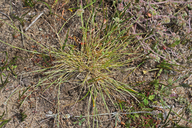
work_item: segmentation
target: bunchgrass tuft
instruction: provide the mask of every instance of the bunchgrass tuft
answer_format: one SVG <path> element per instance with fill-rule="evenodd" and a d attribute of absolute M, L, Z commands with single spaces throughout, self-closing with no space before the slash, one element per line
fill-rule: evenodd
<path fill-rule="evenodd" d="M 160 16 L 155 10 L 155 5 L 148 7 L 152 10 L 149 12 L 142 7 L 139 13 L 132 12 L 133 5 L 136 6 L 138 2 L 134 3 L 129 3 L 125 0 L 119 3 L 114 1 L 113 6 L 115 9 L 112 16 L 109 17 L 105 8 L 101 6 L 103 12 L 99 16 L 96 6 L 96 0 L 86 3 L 82 3 L 82 1 L 78 1 L 80 4 L 75 13 L 69 18 L 65 22 L 60 29 L 54 29 L 47 21 L 47 25 L 55 32 L 59 41 L 57 48 L 45 46 L 30 38 L 19 30 L 15 25 L 8 25 L 36 43 L 41 49 L 41 51 L 32 51 L 11 45 L 1 40 L 1 42 L 18 49 L 33 53 L 41 57 L 45 64 L 36 64 L 41 68 L 31 72 L 38 73 L 43 76 L 36 85 L 30 86 L 22 92 L 18 97 L 22 100 L 20 104 L 22 106 L 25 101 L 34 91 L 40 87 L 42 87 L 44 92 L 52 86 L 58 87 L 57 100 L 57 113 L 53 116 L 56 120 L 58 128 L 59 126 L 59 121 L 61 117 L 59 107 L 60 109 L 60 97 L 61 93 L 60 88 L 66 84 L 70 83 L 72 89 L 81 87 L 75 102 L 71 103 L 65 106 L 74 105 L 86 98 L 88 101 L 87 115 L 81 115 L 76 123 L 82 124 L 85 120 L 86 117 L 89 127 L 92 119 L 92 126 L 98 126 L 98 122 L 102 122 L 99 117 L 102 115 L 113 115 L 115 119 L 115 126 L 117 126 L 117 122 L 120 122 L 119 118 L 121 117 L 123 113 L 111 112 L 108 103 L 112 104 L 120 110 L 123 111 L 123 106 L 117 101 L 124 101 L 129 95 L 140 105 L 138 105 L 142 110 L 149 106 L 153 103 L 156 104 L 157 95 L 160 96 L 158 100 L 162 103 L 163 107 L 167 106 L 162 99 L 166 94 L 171 95 L 170 92 L 171 86 L 174 82 L 169 77 L 168 81 L 169 85 L 162 84 L 159 78 L 163 71 L 178 71 L 172 66 L 179 67 L 178 61 L 180 57 L 171 50 L 172 47 L 175 47 L 181 43 L 181 40 L 186 41 L 188 39 L 181 39 L 173 33 L 170 34 L 163 32 L 170 21 L 171 16 Z M 133 89 L 130 84 L 124 83 L 125 78 L 121 81 L 117 79 L 117 75 L 122 68 L 133 69 L 131 73 L 144 62 L 137 65 L 135 69 L 127 67 L 130 63 L 137 59 L 142 58 L 142 59 L 146 56 L 158 62 L 156 69 L 143 70 L 144 75 L 152 71 L 160 71 L 150 84 L 154 87 L 154 91 L 148 92 L 148 96 Z M 65 25 L 74 17 L 78 17 L 81 24 L 81 29 L 82 37 L 78 42 L 75 38 L 75 43 L 72 43 L 68 40 L 71 35 L 69 35 L 71 29 L 68 30 L 64 40 L 59 36 Z M 152 112 L 140 111 L 131 113 L 127 112 L 132 121 L 141 121 L 137 126 L 148 127 L 156 126 L 161 123 L 157 121 L 149 114 L 153 114 Z M 139 22 L 147 20 L 146 18 L 161 22 L 154 27 L 153 24 L 147 21 L 145 28 Z M 107 112 L 108 113 L 102 114 L 98 111 L 99 102 L 101 98 Z M 162 118 L 164 127 L 169 125 L 168 119 L 169 113 L 166 118 Z M 180 18 L 179 26 L 185 26 L 184 13 L 184 16 Z M 176 60 L 172 60 L 169 56 L 168 50 L 170 50 L 176 58 Z M 30 1 L 25 1 L 26 6 L 30 6 L 31 8 L 35 5 Z M 84 12 L 89 11 L 89 16 L 85 18 Z M 144 33 L 138 33 L 141 31 L 135 31 L 140 27 Z M 161 39 L 163 37 L 168 42 L 164 44 Z M 146 124 L 145 118 L 146 119 L 153 123 L 150 124 Z M 145 55 L 141 53 L 140 47 L 143 48 Z M 16 17 L 22 24 L 22 18 Z M 6 86 L 6 81 L 2 81 L 2 85 Z M 58 0 L 55 0 L 53 6 L 57 4 Z M 23 120 L 26 118 L 25 114 L 21 113 L 23 116 Z M 128 110 L 132 111 L 136 109 L 125 108 Z M 131 122 L 128 123 L 126 127 L 130 127 Z M 100 21 L 97 21 L 96 17 L 100 17 Z M 143 115 L 137 115 L 140 113 L 146 113 Z M 164 17 L 164 19 L 160 20 L 157 19 Z M 142 4 L 147 4 L 144 0 Z M 145 29 L 150 27 L 149 31 Z M 190 35 L 189 31 L 186 37 Z M 3 65 L 2 72 L 5 68 Z M 140 6 L 136 8 L 140 10 Z M 170 108 L 170 112 L 174 111 Z M 151 108 L 147 110 L 152 111 Z M 152 41 L 153 38 L 156 42 Z M 130 115 L 134 113 L 136 115 Z"/>
<path fill-rule="evenodd" d="M 51 47 L 46 47 L 41 45 L 35 41 L 43 50 L 42 50 L 45 54 L 40 54 L 47 64 L 45 67 L 41 65 L 41 69 L 32 72 L 37 72 L 42 73 L 44 77 L 41 79 L 37 85 L 35 85 L 34 90 L 41 86 L 44 88 L 44 91 L 52 86 L 58 86 L 58 114 L 59 112 L 59 105 L 60 87 L 65 83 L 77 83 L 81 87 L 80 92 L 81 95 L 82 90 L 87 90 L 87 94 L 82 98 L 89 97 L 88 110 L 88 125 L 89 123 L 89 111 L 91 107 L 97 106 L 97 98 L 100 97 L 105 105 L 106 110 L 110 113 L 106 100 L 106 95 L 111 102 L 115 105 L 116 94 L 123 98 L 130 95 L 134 98 L 139 102 L 139 101 L 136 97 L 137 92 L 129 86 L 121 81 L 115 79 L 116 75 L 116 71 L 120 70 L 121 67 L 125 67 L 129 63 L 142 56 L 142 54 L 132 50 L 136 50 L 131 47 L 132 44 L 136 43 L 136 39 L 134 35 L 129 35 L 128 32 L 132 25 L 130 18 L 123 19 L 123 15 L 126 13 L 121 13 L 117 10 L 114 14 L 112 22 L 106 23 L 104 18 L 102 24 L 95 23 L 95 17 L 97 14 L 94 7 L 94 0 L 91 4 L 87 4 L 86 9 L 88 9 L 92 12 L 87 21 L 84 21 L 83 14 L 85 8 L 83 8 L 81 3 L 80 9 L 76 11 L 77 16 L 80 16 L 82 25 L 81 28 L 83 36 L 80 42 L 76 42 L 76 44 L 72 44 L 68 42 L 68 34 L 64 42 L 60 42 L 60 46 L 56 49 Z M 26 98 L 34 92 L 32 90 L 24 99 L 21 103 L 21 106 Z M 32 87 L 28 87 L 20 96 L 21 97 Z M 76 101 L 82 100 L 79 95 Z M 54 30 L 60 40 L 59 33 Z M 93 113 L 97 114 L 97 109 L 95 109 Z M 28 51 L 34 53 L 39 53 L 36 51 Z M 16 27 L 9 25 L 12 27 L 19 31 Z M 44 81 L 54 81 L 49 83 Z M 59 119 L 59 113 L 58 115 L 58 121 Z M 64 27 L 62 26 L 60 30 Z M 91 6 L 91 8 L 87 7 Z M 105 15 L 105 11 L 103 14 Z M 57 125 L 59 126 L 59 122 Z"/>

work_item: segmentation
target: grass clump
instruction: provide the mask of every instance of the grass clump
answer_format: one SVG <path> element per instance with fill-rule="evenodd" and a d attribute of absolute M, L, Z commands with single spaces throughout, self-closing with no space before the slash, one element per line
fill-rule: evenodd
<path fill-rule="evenodd" d="M 87 98 L 88 104 L 87 115 L 75 116 L 79 120 L 74 122 L 74 124 L 79 123 L 79 126 L 83 124 L 87 117 L 88 125 L 90 125 L 90 119 L 93 120 L 92 126 L 98 126 L 99 121 L 101 123 L 100 116 L 107 115 L 111 115 L 115 121 L 115 126 L 120 123 L 127 127 L 135 126 L 140 127 L 154 127 L 160 125 L 168 126 L 171 123 L 167 122 L 168 116 L 164 118 L 162 113 L 158 114 L 159 118 L 157 120 L 153 117 L 154 113 L 145 111 L 153 111 L 155 107 L 152 107 L 160 101 L 165 107 L 166 105 L 162 97 L 178 96 L 171 92 L 173 81 L 170 77 L 168 80 L 168 84 L 163 84 L 160 79 L 161 75 L 166 72 L 180 71 L 172 67 L 180 67 L 179 62 L 181 58 L 172 48 L 175 48 L 181 44 L 182 37 L 176 35 L 180 29 L 176 29 L 172 26 L 178 26 L 182 27 L 186 26 L 186 23 L 178 23 L 172 20 L 181 12 L 168 15 L 167 14 L 161 15 L 156 10 L 159 8 L 153 3 L 146 9 L 143 5 L 148 3 L 144 1 L 141 2 L 141 6 L 137 6 L 139 1 L 129 3 L 125 0 L 118 3 L 114 2 L 112 6 L 116 9 L 110 17 L 107 14 L 107 10 L 103 7 L 101 12 L 102 16 L 97 13 L 101 13 L 95 8 L 96 1 L 91 1 L 87 3 L 77 2 L 81 5 L 77 8 L 72 8 L 78 10 L 69 18 L 68 18 L 60 29 L 54 29 L 47 21 L 47 23 L 59 40 L 59 44 L 55 47 L 43 45 L 32 39 L 41 49 L 41 51 L 31 51 L 13 46 L 15 48 L 21 49 L 32 53 L 39 57 L 32 62 L 41 68 L 32 72 L 37 73 L 43 76 L 36 85 L 30 86 L 25 90 L 19 96 L 21 102 L 20 105 L 23 105 L 24 101 L 36 90 L 40 87 L 43 88 L 43 92 L 53 86 L 58 89 L 57 98 L 57 114 L 52 115 L 57 121 L 57 125 L 59 128 L 59 120 L 64 117 L 60 113 L 60 103 L 61 87 L 70 84 L 70 89 L 74 89 L 78 88 L 79 92 L 75 102 L 65 105 L 65 107 L 75 105 L 80 101 Z M 133 70 L 126 78 L 137 68 L 146 61 L 146 57 L 155 60 L 157 65 L 156 68 L 152 69 L 143 70 L 143 74 L 146 75 L 151 72 L 158 71 L 158 73 L 149 84 L 150 88 L 144 92 L 139 92 L 133 89 L 130 84 L 123 83 L 125 79 L 121 80 L 117 79 L 120 71 L 124 72 L 124 70 Z M 75 17 L 81 22 L 81 27 L 80 29 L 82 36 L 78 42 L 74 36 L 75 42 L 70 42 L 68 37 L 71 37 L 69 28 L 63 41 L 60 36 L 66 24 Z M 125 101 L 126 104 L 128 96 L 131 96 L 136 102 L 131 103 L 135 107 L 129 108 L 123 104 L 121 104 L 117 101 Z M 102 114 L 98 111 L 98 101 L 102 101 L 107 112 L 108 113 Z M 128 67 L 131 62 L 139 59 L 141 57 L 144 61 L 136 66 L 136 68 Z M 122 112 L 111 112 L 109 106 L 109 100 L 111 105 L 112 104 Z M 123 117 L 131 119 L 123 124 L 120 119 Z M 86 11 L 90 12 L 88 17 L 85 18 Z M 27 117 L 22 112 L 23 120 Z M 14 29 L 20 31 L 16 27 L 9 25 Z M 141 85 L 146 82 L 143 81 L 137 84 Z M 183 17 L 179 18 L 186 18 L 186 14 L 183 13 Z M 100 17 L 99 23 L 96 18 L 96 17 Z M 25 36 L 30 39 L 28 36 L 21 32 Z M 66 113 L 68 119 L 70 115 Z M 57 1 L 52 5 L 56 5 Z M 181 20 L 181 22 L 185 22 L 185 20 Z M 143 54 L 139 53 L 143 50 Z M 137 10 L 142 10 L 138 12 Z M 158 120 L 160 118 L 162 121 Z"/>
<path fill-rule="evenodd" d="M 40 65 L 41 69 L 32 72 L 39 72 L 44 76 L 34 88 L 34 90 L 41 86 L 45 90 L 52 86 L 58 87 L 58 109 L 60 104 L 59 102 L 60 90 L 61 86 L 65 83 L 72 83 L 77 85 L 70 88 L 75 88 L 80 87 L 80 94 L 75 103 L 68 104 L 70 105 L 76 104 L 76 102 L 80 101 L 86 97 L 89 97 L 88 110 L 88 124 L 89 122 L 90 108 L 94 108 L 94 114 L 98 113 L 96 108 L 97 104 L 98 96 L 102 99 L 104 104 L 107 111 L 110 112 L 106 100 L 106 95 L 113 105 L 117 97 L 117 96 L 123 98 L 123 99 L 129 95 L 133 97 L 139 102 L 136 97 L 137 92 L 129 86 L 121 81 L 115 79 L 116 75 L 116 71 L 121 70 L 121 67 L 126 67 L 129 63 L 142 56 L 141 54 L 131 47 L 135 43 L 136 43 L 134 35 L 129 36 L 128 32 L 130 28 L 133 24 L 130 20 L 131 17 L 124 19 L 124 13 L 119 13 L 117 10 L 114 14 L 114 19 L 112 22 L 106 23 L 105 19 L 103 19 L 103 23 L 99 25 L 99 24 L 95 22 L 95 17 L 97 13 L 93 7 L 89 8 L 86 6 L 91 13 L 91 14 L 86 22 L 83 17 L 84 8 L 80 5 L 80 10 L 77 10 L 77 16 L 80 16 L 82 25 L 81 29 L 83 34 L 83 36 L 80 42 L 75 42 L 75 44 L 71 44 L 68 40 L 68 33 L 64 42 L 60 41 L 60 45 L 58 49 L 51 47 L 45 47 L 41 45 L 44 54 L 40 54 L 40 55 L 46 63 L 46 65 Z M 88 93 L 82 98 L 81 94 L 84 89 Z M 60 40 L 59 33 L 52 28 Z M 27 90 L 32 87 L 26 89 L 21 96 L 25 94 Z M 22 105 L 27 96 L 26 96 L 20 105 Z M 31 91 L 28 95 L 29 96 L 34 91 Z M 60 117 L 58 113 L 58 121 Z M 94 1 L 90 4 L 93 5 Z M 62 26 L 60 30 L 64 27 Z M 57 112 L 59 113 L 59 108 Z M 53 82 L 46 82 L 51 81 Z"/>
<path fill-rule="evenodd" d="M 28 50 L 13 46 L 9 44 L 2 41 L 0 41 L 4 43 L 16 48 L 37 54 L 42 57 L 42 58 L 46 65 L 38 65 L 42 68 L 40 70 L 32 71 L 40 73 L 44 76 L 35 86 L 29 86 L 19 97 L 22 99 L 21 106 L 30 94 L 31 95 L 34 91 L 26 91 L 32 88 L 35 90 L 39 87 L 43 87 L 44 91 L 52 86 L 58 87 L 58 108 L 57 112 L 58 120 L 60 119 L 59 111 L 60 99 L 60 88 L 66 83 L 71 83 L 75 85 L 70 88 L 75 88 L 80 87 L 80 94 L 77 98 L 75 103 L 68 104 L 73 105 L 80 101 L 86 97 L 89 97 L 88 110 L 88 124 L 89 122 L 90 109 L 94 107 L 94 114 L 97 114 L 97 101 L 99 96 L 105 105 L 106 110 L 110 113 L 106 100 L 106 95 L 113 105 L 118 95 L 118 97 L 124 98 L 129 95 L 133 97 L 139 102 L 135 96 L 138 92 L 133 89 L 129 86 L 121 81 L 115 79 L 116 75 L 116 71 L 120 70 L 122 67 L 126 67 L 128 63 L 132 62 L 133 60 L 142 56 L 142 54 L 140 54 L 131 46 L 136 43 L 134 35 L 127 34 L 133 23 L 130 21 L 131 17 L 127 18 L 123 17 L 125 13 L 120 13 L 119 11 L 115 11 L 112 22 L 107 23 L 103 17 L 103 23 L 99 24 L 97 23 L 95 18 L 97 15 L 96 9 L 94 7 L 94 3 L 97 1 L 92 1 L 86 5 L 88 6 L 83 7 L 81 2 L 80 8 L 71 18 L 77 14 L 81 20 L 80 20 L 82 24 L 81 29 L 83 36 L 80 42 L 76 42 L 73 44 L 68 41 L 68 34 L 66 35 L 66 39 L 62 42 L 59 34 L 61 30 L 68 20 L 63 25 L 58 32 L 51 27 L 57 36 L 60 42 L 58 48 L 55 48 L 42 45 L 36 41 L 31 39 L 31 40 L 35 42 L 42 48 L 42 52 Z M 91 13 L 86 22 L 84 19 L 83 13 L 85 9 L 89 10 Z M 14 24 L 14 26 L 7 24 L 24 35 L 29 39 L 30 39 L 26 34 L 22 33 Z M 81 96 L 83 89 L 87 92 L 85 96 Z M 33 6 L 30 2 L 30 7 Z M 26 92 L 29 95 L 25 96 Z M 59 127 L 59 122 L 57 123 L 58 127 Z M 105 15 L 105 12 L 102 13 Z"/>

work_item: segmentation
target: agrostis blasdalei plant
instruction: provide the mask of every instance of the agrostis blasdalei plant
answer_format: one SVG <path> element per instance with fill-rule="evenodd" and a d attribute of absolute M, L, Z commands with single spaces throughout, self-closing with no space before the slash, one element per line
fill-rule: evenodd
<path fill-rule="evenodd" d="M 51 86 L 58 86 L 58 112 L 59 114 L 59 103 L 60 87 L 65 83 L 77 83 L 81 88 L 80 93 L 83 89 L 87 90 L 87 94 L 83 98 L 89 95 L 88 116 L 91 103 L 96 106 L 98 97 L 102 98 L 106 108 L 109 111 L 106 101 L 106 95 L 114 105 L 115 99 L 114 101 L 115 94 L 124 97 L 128 95 L 132 96 L 137 100 L 135 96 L 138 92 L 134 90 L 129 86 L 121 81 L 115 79 L 116 74 L 115 70 L 120 70 L 121 67 L 124 67 L 135 59 L 143 56 L 132 49 L 131 44 L 136 42 L 134 35 L 129 35 L 129 29 L 134 24 L 130 22 L 131 17 L 127 19 L 123 19 L 124 13 L 115 12 L 112 21 L 107 23 L 103 18 L 103 23 L 100 25 L 95 22 L 95 17 L 97 14 L 94 7 L 89 8 L 91 13 L 88 19 L 85 21 L 83 17 L 84 8 L 81 6 L 77 12 L 81 19 L 82 26 L 81 28 L 83 35 L 81 42 L 79 42 L 79 48 L 75 45 L 68 42 L 68 32 L 67 32 L 65 41 L 61 42 L 59 35 L 60 32 L 63 27 L 69 20 L 68 19 L 57 33 L 50 25 L 50 27 L 54 30 L 60 41 L 60 45 L 59 48 L 48 47 L 44 46 L 33 40 L 35 42 L 43 49 L 43 54 L 36 51 L 30 51 L 23 49 L 21 49 L 29 52 L 41 54 L 45 56 L 50 57 L 49 59 L 55 58 L 53 62 L 52 60 L 52 65 L 46 66 L 40 66 L 43 68 L 32 72 L 41 72 L 44 76 L 33 89 L 37 89 L 40 85 L 44 87 L 44 91 Z M 95 106 L 94 113 L 95 114 L 97 113 L 97 109 Z M 16 27 L 9 25 L 13 28 L 19 31 Z M 81 101 L 80 97 L 78 97 L 76 101 Z M 50 83 L 45 82 L 50 80 L 54 81 Z M 70 19 L 74 17 L 77 14 L 75 13 Z M 30 87 L 21 94 L 23 95 Z M 24 101 L 27 97 L 21 102 L 21 106 Z M 27 96 L 31 95 L 31 91 Z M 58 119 L 60 118 L 58 114 Z M 25 36 L 28 36 L 23 33 Z M 6 42 L 0 41 L 4 43 Z M 88 120 L 89 123 L 89 117 Z"/>

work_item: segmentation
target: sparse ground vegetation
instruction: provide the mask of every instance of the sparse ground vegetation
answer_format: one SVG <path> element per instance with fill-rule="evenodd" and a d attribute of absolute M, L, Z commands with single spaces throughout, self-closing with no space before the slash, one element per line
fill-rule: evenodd
<path fill-rule="evenodd" d="M 192 2 L 189 0 L 181 1 L 165 0 L 70 0 L 4 0 L 0 2 L 0 67 L 0 76 L 1 80 L 0 87 L 0 127 L 56 127 L 60 128 L 91 127 L 110 127 L 143 128 L 150 127 L 154 128 L 175 127 L 192 127 L 192 104 L 192 35 L 191 24 L 192 16 Z"/>

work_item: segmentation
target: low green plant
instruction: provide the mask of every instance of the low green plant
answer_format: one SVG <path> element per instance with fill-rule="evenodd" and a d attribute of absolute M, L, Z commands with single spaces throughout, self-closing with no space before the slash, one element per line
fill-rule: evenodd
<path fill-rule="evenodd" d="M 170 126 L 181 127 L 177 124 L 179 124 L 181 120 L 184 120 L 191 123 L 192 121 L 187 119 L 183 118 L 184 113 L 187 111 L 190 113 L 192 113 L 190 109 L 191 107 L 191 102 L 190 104 L 188 100 L 186 100 L 185 96 L 180 96 L 175 92 L 171 91 L 173 90 L 177 87 L 179 87 L 183 85 L 173 86 L 173 84 L 187 76 L 191 75 L 189 74 L 188 74 L 184 76 L 175 80 L 170 76 L 167 80 L 167 84 L 162 84 L 164 83 L 160 82 L 160 79 L 156 79 L 150 84 L 154 85 L 155 90 L 154 91 L 155 95 L 158 95 L 155 100 L 158 101 L 153 104 L 155 104 L 157 103 L 161 105 L 158 107 L 164 108 L 162 109 L 169 108 L 169 112 L 168 115 L 164 116 L 161 114 L 159 114 L 158 119 L 159 117 L 162 121 L 161 124 L 163 125 L 162 127 Z M 180 112 L 176 112 L 172 109 L 173 107 L 174 106 L 169 106 L 164 99 L 164 98 L 171 99 L 169 100 L 173 99 L 180 104 L 185 105 L 182 109 L 182 111 Z M 177 117 L 178 118 L 170 119 L 169 117 L 170 113 L 174 113 Z M 165 72 L 164 70 L 164 73 L 171 71 L 169 70 Z M 163 65 L 164 69 L 165 67 Z M 170 69 L 168 68 L 166 68 L 166 69 Z M 187 85 L 186 87 L 188 87 Z"/>
<path fill-rule="evenodd" d="M 8 79 L 11 74 L 17 78 L 17 75 L 14 70 L 17 68 L 16 61 L 18 57 L 17 56 L 12 59 L 13 60 L 8 61 L 8 54 L 5 50 L 4 52 L 1 52 L 5 54 L 5 57 L 2 61 L 2 66 L 0 68 L 0 80 L 1 78 L 0 90 L 5 87 L 8 82 Z M 8 74 L 6 73 L 4 72 L 8 72 Z M 2 78 L 5 77 L 5 79 Z"/>
<path fill-rule="evenodd" d="M 20 110 L 19 117 L 22 123 L 23 120 L 24 121 L 27 116 L 24 111 Z"/>
<path fill-rule="evenodd" d="M 127 114 L 123 119 L 125 123 L 125 127 L 129 128 L 130 127 L 155 127 L 159 125 L 160 121 L 160 120 L 156 118 L 157 117 L 153 114 L 153 110 L 150 106 L 149 108 L 149 104 L 146 105 L 146 104 L 144 101 L 136 105 L 134 102 L 132 106 L 131 107 L 131 108 L 124 109 L 129 112 L 140 110 L 144 111 L 143 112 L 131 114 Z"/>
<path fill-rule="evenodd" d="M 23 0 L 25 6 L 34 7 L 35 6 L 35 2 L 32 1 L 34 0 Z"/>
<path fill-rule="evenodd" d="M 1 128 L 8 123 L 11 119 L 2 119 L 5 113 L 4 111 L 3 113 L 0 117 L 0 128 Z"/>
<path fill-rule="evenodd" d="M 155 110 L 150 106 L 155 102 L 155 94 L 149 94 L 153 92 L 151 91 L 147 91 L 148 96 L 147 94 L 146 96 L 146 92 L 145 92 L 138 97 L 141 102 L 139 103 L 135 103 L 135 101 L 131 101 L 131 99 L 129 102 L 125 101 L 119 101 L 117 105 L 119 106 L 120 110 L 123 114 L 121 115 L 125 115 L 120 117 L 122 117 L 121 119 L 123 120 L 117 122 L 122 124 L 120 125 L 123 125 L 128 128 L 131 127 L 156 127 L 162 122 L 159 120 L 164 118 L 160 118 L 156 116 L 155 115 L 153 111 Z M 137 111 L 140 110 L 142 111 Z"/>
<path fill-rule="evenodd" d="M 80 127 L 82 124 L 85 120 L 86 119 L 81 117 L 83 116 L 81 114 L 80 117 L 79 116 L 78 121 L 74 122 L 73 123 L 73 124 L 77 124 L 78 123 Z"/>

